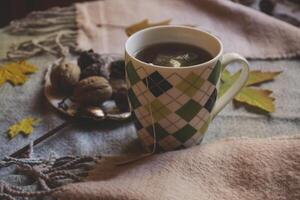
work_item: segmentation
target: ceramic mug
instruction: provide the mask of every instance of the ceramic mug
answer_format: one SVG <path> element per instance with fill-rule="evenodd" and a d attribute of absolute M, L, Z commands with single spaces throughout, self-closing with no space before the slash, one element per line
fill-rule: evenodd
<path fill-rule="evenodd" d="M 155 148 L 156 151 L 169 151 L 192 146 L 200 143 L 211 121 L 224 107 L 241 89 L 247 81 L 249 72 L 249 64 L 245 58 L 235 53 L 223 54 L 223 49 L 222 42 L 216 37 L 209 33 L 196 28 L 181 26 L 159 26 L 142 30 L 130 36 L 127 40 L 125 46 L 126 77 L 129 90 L 128 94 L 134 118 L 138 136 L 147 150 L 151 151 Z M 168 42 L 175 42 L 194 45 L 208 51 L 214 58 L 204 63 L 191 66 L 177 68 L 160 66 L 155 65 L 143 62 L 135 57 L 136 53 L 150 45 Z M 242 66 L 241 72 L 239 77 L 223 96 L 218 97 L 218 87 L 222 72 L 227 65 L 234 62 L 240 62 Z"/>

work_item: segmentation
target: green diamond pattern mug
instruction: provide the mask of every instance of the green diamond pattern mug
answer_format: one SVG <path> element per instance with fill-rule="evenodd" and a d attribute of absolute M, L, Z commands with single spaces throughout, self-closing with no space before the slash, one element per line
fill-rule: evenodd
<path fill-rule="evenodd" d="M 211 121 L 224 107 L 242 88 L 248 79 L 249 67 L 247 60 L 243 57 L 235 53 L 228 53 L 223 55 L 223 47 L 221 41 L 216 37 L 209 33 L 196 28 L 181 26 L 160 26 L 142 30 L 130 36 L 126 42 L 125 49 L 126 75 L 129 90 L 128 94 L 134 118 L 138 136 L 142 143 L 148 151 L 152 151 L 154 147 L 156 151 L 166 151 L 175 150 L 192 146 L 200 143 Z M 165 42 L 176 42 L 194 45 L 206 50 L 214 57 L 207 62 L 191 66 L 176 68 L 159 66 L 143 62 L 135 58 L 135 53 L 147 46 Z M 218 97 L 218 88 L 222 72 L 227 65 L 234 62 L 240 62 L 242 66 L 240 77 L 236 81 L 222 97 Z"/>

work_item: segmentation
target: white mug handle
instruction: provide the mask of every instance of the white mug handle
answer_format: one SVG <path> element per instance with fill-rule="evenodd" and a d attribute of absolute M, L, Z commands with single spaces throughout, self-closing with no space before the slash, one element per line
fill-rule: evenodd
<path fill-rule="evenodd" d="M 242 64 L 242 68 L 241 73 L 239 77 L 235 82 L 225 93 L 225 94 L 218 99 L 217 100 L 213 109 L 211 113 L 211 119 L 212 119 L 232 100 L 244 86 L 246 83 L 248 79 L 249 73 L 249 64 L 247 60 L 243 57 L 236 53 L 226 53 L 228 54 L 224 54 L 221 60 L 222 70 L 220 75 L 221 77 L 222 73 L 226 67 L 227 66 L 231 63 L 235 62 L 239 62 Z"/>

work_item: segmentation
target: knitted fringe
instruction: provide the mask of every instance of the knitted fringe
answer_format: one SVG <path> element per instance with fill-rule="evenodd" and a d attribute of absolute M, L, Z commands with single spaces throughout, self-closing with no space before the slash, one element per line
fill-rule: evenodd
<path fill-rule="evenodd" d="M 23 35 L 32 36 L 33 39 L 25 41 L 15 45 L 11 46 L 7 53 L 7 59 L 25 59 L 33 56 L 38 55 L 45 53 L 49 53 L 59 58 L 61 55 L 57 53 L 59 48 L 56 42 L 56 39 L 58 34 L 62 35 L 61 40 L 62 45 L 70 49 L 70 51 L 75 53 L 78 52 L 76 43 L 77 33 L 76 14 L 75 5 L 70 7 L 57 7 L 44 11 L 35 11 L 31 13 L 25 18 L 20 20 L 12 21 L 9 26 L 6 30 L 9 34 L 19 35 Z"/>
<path fill-rule="evenodd" d="M 45 197 L 50 195 L 54 192 L 60 189 L 60 186 L 70 183 L 82 181 L 82 179 L 88 175 L 88 171 L 92 169 L 99 158 L 86 156 L 81 157 L 75 156 L 71 156 L 56 158 L 53 155 L 48 158 L 50 159 L 30 158 L 18 158 L 6 157 L 4 160 L 0 161 L 0 168 L 7 167 L 12 167 L 12 164 L 16 166 L 16 174 L 25 176 L 34 180 L 34 185 L 36 185 L 38 189 L 35 191 L 29 191 L 24 189 L 25 186 L 14 185 L 0 179 L 0 200 L 8 200 L 27 199 L 27 200 L 38 197 Z"/>
<path fill-rule="evenodd" d="M 55 7 L 45 11 L 35 11 L 30 13 L 27 17 L 20 20 L 16 20 L 11 22 L 7 30 L 11 34 L 20 35 L 37 35 L 53 33 L 58 31 L 65 30 L 76 30 L 76 26 L 75 15 L 76 15 L 75 6 L 71 6 L 69 7 Z"/>

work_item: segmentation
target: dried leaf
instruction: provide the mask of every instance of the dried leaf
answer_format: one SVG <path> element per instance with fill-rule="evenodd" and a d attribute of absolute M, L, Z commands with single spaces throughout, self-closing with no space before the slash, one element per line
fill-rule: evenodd
<path fill-rule="evenodd" d="M 37 125 L 40 121 L 40 119 L 31 117 L 26 117 L 28 118 L 25 118 L 15 124 L 10 126 L 8 129 L 8 137 L 11 139 L 15 137 L 16 136 L 21 133 L 22 134 L 26 136 L 30 135 L 33 131 L 33 127 Z"/>
<path fill-rule="evenodd" d="M 281 73 L 281 71 L 273 72 L 262 72 L 258 70 L 255 70 L 250 72 L 248 80 L 246 84 L 247 86 L 260 84 L 268 81 L 272 81 L 275 77 Z"/>
<path fill-rule="evenodd" d="M 26 75 L 29 74 L 33 73 L 37 71 L 37 67 L 28 63 L 25 61 L 18 61 L 20 62 L 16 62 L 8 63 L 0 67 L 0 86 L 6 82 L 9 82 L 14 85 L 19 85 L 24 84 L 27 80 L 28 79 Z"/>
<path fill-rule="evenodd" d="M 262 109 L 268 112 L 273 112 L 275 111 L 275 107 L 273 102 L 275 99 L 269 95 L 273 92 L 269 90 L 258 89 L 249 87 L 245 87 L 234 99 L 239 102 L 245 103 Z"/>
<path fill-rule="evenodd" d="M 270 90 L 266 90 L 257 88 L 249 87 L 250 86 L 256 85 L 265 82 L 269 81 L 274 80 L 275 77 L 281 73 L 282 72 L 263 72 L 256 70 L 250 72 L 248 81 L 247 81 L 246 85 L 239 93 L 239 94 L 234 97 L 234 100 L 238 102 L 247 104 L 251 106 L 257 107 L 265 111 L 270 112 L 274 112 L 275 110 L 274 102 L 274 98 L 270 96 L 273 92 Z M 227 90 L 235 81 L 239 76 L 240 75 L 240 71 L 232 75 L 226 69 L 222 75 L 222 83 L 220 89 L 220 95 L 222 96 Z"/>
<path fill-rule="evenodd" d="M 150 20 L 146 19 L 144 20 L 143 20 L 139 22 L 129 26 L 125 29 L 125 31 L 127 35 L 128 36 L 129 36 L 140 30 L 150 27 L 152 27 L 162 25 L 166 25 L 170 24 L 171 20 L 172 19 L 165 20 L 160 22 L 154 23 L 149 23 L 149 21 Z"/>

